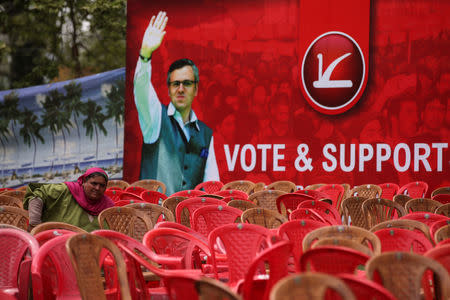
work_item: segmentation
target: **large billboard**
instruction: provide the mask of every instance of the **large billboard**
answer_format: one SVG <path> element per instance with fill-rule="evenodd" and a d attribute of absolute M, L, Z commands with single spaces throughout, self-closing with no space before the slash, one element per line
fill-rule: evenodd
<path fill-rule="evenodd" d="M 243 178 L 268 184 L 276 180 L 290 180 L 301 186 L 317 183 L 348 183 L 352 185 L 392 182 L 400 185 L 419 180 L 426 181 L 431 189 L 450 184 L 448 147 L 450 115 L 448 108 L 450 72 L 449 54 L 450 2 L 443 0 L 426 1 L 418 0 L 347 0 L 343 1 L 321 0 L 258 0 L 224 1 L 196 0 L 186 2 L 181 0 L 163 1 L 128 0 L 128 13 L 124 161 L 124 178 L 130 182 L 139 179 L 143 138 L 133 95 L 133 79 L 143 36 L 151 17 L 164 10 L 169 18 L 163 43 L 152 55 L 152 83 L 161 102 L 168 105 L 167 69 L 172 61 L 186 57 L 192 59 L 200 69 L 198 94 L 193 103 L 195 114 L 213 130 L 215 153 L 222 183 Z"/>

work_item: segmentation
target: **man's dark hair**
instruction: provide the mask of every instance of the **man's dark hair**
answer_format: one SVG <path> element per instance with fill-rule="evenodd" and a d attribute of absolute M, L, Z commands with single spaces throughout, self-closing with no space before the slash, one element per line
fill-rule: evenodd
<path fill-rule="evenodd" d="M 168 71 L 167 79 L 167 83 L 169 86 L 170 80 L 170 76 L 173 71 L 179 69 L 183 68 L 185 66 L 191 66 L 193 70 L 194 74 L 195 81 L 198 82 L 199 82 L 199 71 L 197 67 L 193 61 L 189 59 L 185 58 L 174 61 L 172 64 L 171 64 Z"/>

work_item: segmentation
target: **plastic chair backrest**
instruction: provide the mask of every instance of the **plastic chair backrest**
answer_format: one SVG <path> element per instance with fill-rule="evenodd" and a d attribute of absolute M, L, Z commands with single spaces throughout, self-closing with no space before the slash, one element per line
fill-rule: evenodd
<path fill-rule="evenodd" d="M 23 209 L 11 206 L 0 206 L 0 223 L 9 224 L 9 225 L 13 225 L 26 231 L 27 231 L 29 222 L 28 211 L 27 211 Z"/>
<path fill-rule="evenodd" d="M 146 233 L 143 239 L 143 244 L 149 249 L 154 252 L 155 261 L 170 269 L 197 269 L 201 268 L 200 255 L 199 257 L 200 250 L 209 257 L 211 256 L 211 251 L 207 244 L 186 232 L 171 228 L 154 228 L 154 229 Z"/>
<path fill-rule="evenodd" d="M 251 191 L 255 184 L 255 183 L 252 182 L 247 180 L 236 180 L 227 183 L 222 186 L 221 190 L 237 190 L 242 191 L 247 194 Z"/>
<path fill-rule="evenodd" d="M 74 269 L 80 294 L 83 299 L 106 299 L 105 291 L 103 286 L 101 270 L 99 262 L 104 250 L 108 250 L 114 259 L 117 270 L 120 294 L 120 298 L 124 300 L 131 300 L 131 295 L 127 275 L 126 265 L 123 257 L 119 249 L 113 242 L 103 237 L 91 234 L 81 234 L 72 235 L 66 242 L 66 249 L 68 253 Z"/>
<path fill-rule="evenodd" d="M 366 224 L 366 228 L 369 229 L 378 224 L 385 221 L 399 218 L 407 214 L 406 213 L 405 209 L 397 203 L 393 202 L 393 201 L 380 198 L 374 198 L 365 200 L 362 205 L 362 210 L 365 217 Z"/>
<path fill-rule="evenodd" d="M 389 200 L 393 200 L 393 198 L 398 192 L 400 187 L 397 184 L 393 183 L 381 183 L 383 184 L 379 184 L 379 186 L 382 190 L 382 192 L 380 198 L 386 199 Z"/>
<path fill-rule="evenodd" d="M 196 231 L 191 228 L 186 226 L 179 223 L 166 221 L 167 222 L 160 222 L 155 225 L 154 228 L 170 228 L 175 229 L 186 232 L 187 233 L 194 236 L 206 244 L 208 244 L 208 239 Z"/>
<path fill-rule="evenodd" d="M 118 200 L 134 200 L 143 201 L 143 200 L 139 195 L 132 193 L 124 191 L 119 196 Z"/>
<path fill-rule="evenodd" d="M 162 202 L 169 197 L 166 196 L 166 195 L 157 191 L 153 191 L 145 190 L 140 195 L 141 198 L 145 201 L 151 203 L 162 205 Z"/>
<path fill-rule="evenodd" d="M 382 190 L 378 185 L 370 184 L 363 184 L 365 185 L 354 186 L 350 192 L 351 196 L 356 197 L 363 197 L 367 199 L 375 198 L 379 198 L 381 196 Z"/>
<path fill-rule="evenodd" d="M 387 289 L 398 299 L 405 299 L 418 300 L 423 298 L 422 291 L 427 288 L 424 284 L 429 285 L 429 280 L 423 280 L 424 273 L 429 270 L 433 272 L 438 282 L 435 286 L 438 299 L 447 299 L 449 295 L 447 290 L 450 285 L 450 279 L 449 275 L 443 266 L 432 259 L 419 254 L 407 252 L 386 252 L 373 257 L 366 263 L 366 276 L 370 279 L 382 284 Z"/>
<path fill-rule="evenodd" d="M 315 190 L 298 190 L 293 193 L 304 195 L 310 196 L 316 200 L 325 199 L 323 198 L 328 198 L 328 196 L 326 193 Z"/>
<path fill-rule="evenodd" d="M 295 182 L 283 180 L 278 180 L 280 181 L 275 181 L 269 184 L 266 188 L 268 190 L 278 190 L 283 191 L 287 193 L 292 193 L 296 191 L 297 189 Z"/>
<path fill-rule="evenodd" d="M 40 247 L 50 240 L 65 235 L 71 234 L 75 234 L 76 232 L 64 229 L 50 229 L 48 230 L 42 231 L 34 235 L 40 246 Z"/>
<path fill-rule="evenodd" d="M 402 217 L 400 217 L 400 219 L 404 219 L 415 220 L 423 223 L 429 227 L 435 222 L 441 220 L 448 220 L 449 218 L 445 216 L 437 214 L 430 213 L 424 212 L 413 212 L 415 213 L 410 213 Z"/>
<path fill-rule="evenodd" d="M 285 223 L 280 226 L 277 231 L 278 236 L 283 239 L 287 239 L 292 242 L 293 246 L 292 251 L 296 264 L 298 264 L 300 257 L 303 252 L 302 242 L 305 236 L 310 232 L 318 228 L 327 226 L 325 223 L 307 219 L 301 220 L 292 220 Z"/>
<path fill-rule="evenodd" d="M 32 235 L 25 231 L 9 228 L 0 228 L 0 253 L 3 253 L 0 257 L 0 267 L 2 271 L 0 273 L 0 290 L 19 299 L 27 299 L 28 295 L 30 267 L 32 262 L 39 248 L 39 244 Z"/>
<path fill-rule="evenodd" d="M 440 187 L 433 190 L 431 194 L 432 200 L 436 195 L 441 194 L 445 194 L 450 195 L 450 186 L 443 186 L 445 187 Z"/>
<path fill-rule="evenodd" d="M 6 195 L 0 194 L 0 206 L 11 206 L 23 209 L 23 201 L 20 199 L 19 198 Z"/>
<path fill-rule="evenodd" d="M 256 192 L 250 195 L 249 195 L 248 199 L 258 205 L 259 207 L 268 209 L 273 210 L 278 212 L 277 205 L 277 198 L 282 195 L 286 194 L 286 192 L 277 190 L 261 190 L 263 191 Z"/>
<path fill-rule="evenodd" d="M 160 181 L 153 179 L 143 179 L 136 181 L 129 185 L 132 186 L 141 187 L 147 190 L 158 191 L 159 191 L 164 194 L 166 193 L 166 187 L 164 183 Z"/>
<path fill-rule="evenodd" d="M 207 238 L 210 232 L 214 229 L 220 226 L 227 224 L 240 222 L 241 218 L 242 211 L 236 208 L 225 205 L 207 205 L 199 208 L 194 211 L 191 219 L 192 221 L 191 225 L 193 229 Z"/>
<path fill-rule="evenodd" d="M 424 235 L 417 232 L 405 229 L 399 228 L 384 228 L 386 229 L 381 229 L 373 233 L 380 239 L 382 252 L 393 251 L 413 252 L 415 253 L 422 254 L 434 247 L 428 239 L 424 237 Z"/>
<path fill-rule="evenodd" d="M 446 220 L 440 220 L 433 223 L 429 228 L 429 233 L 432 238 L 433 242 L 436 231 L 442 227 L 450 224 L 450 218 Z M 425 224 L 424 226 L 426 226 Z"/>
<path fill-rule="evenodd" d="M 373 281 L 367 279 L 361 276 L 350 274 L 337 274 L 335 276 L 342 280 L 352 291 L 357 299 L 365 299 L 388 300 L 397 300 L 392 293 L 381 285 Z"/>
<path fill-rule="evenodd" d="M 322 201 L 312 200 L 307 200 L 309 201 L 304 201 L 299 204 L 297 208 L 307 208 L 321 211 L 331 217 L 332 217 L 335 221 L 337 221 L 330 225 L 338 225 L 342 224 L 341 217 L 338 211 L 334 206 Z"/>
<path fill-rule="evenodd" d="M 280 279 L 288 275 L 288 261 L 291 256 L 292 244 L 288 241 L 281 241 L 259 253 L 250 265 L 244 279 L 242 290 L 243 299 L 269 299 L 269 295 L 272 288 Z M 264 289 L 261 289 L 257 281 L 260 280 L 265 280 Z"/>
<path fill-rule="evenodd" d="M 289 216 L 289 221 L 306 219 L 318 221 L 328 225 L 331 225 L 325 218 L 322 213 L 313 209 L 305 208 L 296 208 Z"/>
<path fill-rule="evenodd" d="M 120 198 L 120 196 L 124 191 L 120 189 L 116 189 L 116 187 L 112 187 L 114 188 L 110 188 L 106 189 L 104 195 L 108 196 L 112 200 L 115 202 L 117 202 Z"/>
<path fill-rule="evenodd" d="M 226 206 L 226 203 L 224 201 L 217 199 L 205 197 L 193 197 L 195 198 L 190 198 L 183 201 L 178 204 L 175 211 L 176 212 L 175 217 L 177 222 L 186 226 L 191 227 L 192 216 L 194 211 L 198 208 L 207 205 L 221 205 Z"/>
<path fill-rule="evenodd" d="M 33 235 L 37 235 L 38 233 L 52 229 L 62 230 L 66 230 L 79 233 L 88 233 L 83 229 L 74 225 L 62 222 L 55 222 L 51 221 L 53 222 L 46 222 L 39 224 L 35 227 L 29 232 Z"/>
<path fill-rule="evenodd" d="M 144 192 L 148 190 L 144 188 L 139 186 L 134 186 L 130 185 L 129 187 L 125 188 L 124 192 L 129 193 L 135 194 L 135 195 L 139 196 Z"/>
<path fill-rule="evenodd" d="M 130 204 L 143 203 L 147 203 L 146 201 L 140 200 L 127 199 L 125 200 L 119 200 L 114 203 L 114 206 L 117 207 L 122 207 Z"/>
<path fill-rule="evenodd" d="M 359 227 L 366 228 L 366 223 L 364 215 L 362 209 L 362 205 L 366 198 L 362 197 L 352 197 L 347 198 L 343 200 L 341 205 L 342 209 L 343 219 L 343 225 L 350 225 Z"/>
<path fill-rule="evenodd" d="M 252 202 L 251 202 L 247 200 L 238 199 L 234 199 L 227 202 L 227 204 L 228 206 L 240 209 L 242 211 L 244 211 L 251 208 L 257 208 L 258 206 Z M 224 199 L 226 199 L 225 197 Z"/>
<path fill-rule="evenodd" d="M 26 191 L 22 190 L 9 190 L 4 192 L 3 191 L 2 195 L 15 197 L 16 198 L 23 201 L 26 193 Z"/>
<path fill-rule="evenodd" d="M 207 194 L 203 191 L 199 190 L 183 190 L 174 193 L 170 195 L 170 198 L 175 197 L 185 197 L 190 198 L 195 197 L 199 197 L 202 195 Z"/>
<path fill-rule="evenodd" d="M 224 197 L 228 197 L 232 196 L 237 198 L 240 199 L 248 199 L 248 194 L 240 190 L 228 189 L 226 190 L 222 190 L 215 193 L 213 194 L 218 195 Z"/>
<path fill-rule="evenodd" d="M 371 232 L 375 232 L 382 229 L 389 228 L 400 228 L 409 230 L 417 232 L 421 234 L 427 238 L 433 245 L 434 243 L 434 239 L 433 239 L 431 234 L 431 230 L 428 226 L 421 222 L 413 220 L 403 219 L 397 219 L 393 220 L 390 220 L 380 223 L 376 225 L 370 229 Z"/>
<path fill-rule="evenodd" d="M 176 206 L 182 201 L 188 199 L 187 197 L 176 196 L 174 197 L 169 197 L 162 202 L 162 206 L 169 209 L 175 217 L 176 211 Z"/>
<path fill-rule="evenodd" d="M 33 290 L 33 299 L 38 300 L 50 299 L 54 297 L 81 297 L 76 283 L 76 277 L 70 259 L 66 250 L 66 241 L 72 236 L 77 233 L 68 231 L 64 234 L 56 235 L 42 244 L 33 260 L 31 267 L 31 271 Z M 42 237 L 53 230 L 49 230 L 38 233 L 35 237 Z"/>
<path fill-rule="evenodd" d="M 130 185 L 129 184 L 129 183 L 123 180 L 117 179 L 113 180 L 108 180 L 107 187 L 107 189 L 111 187 L 117 187 L 123 190 Z"/>
<path fill-rule="evenodd" d="M 289 194 L 284 194 L 279 196 L 276 200 L 276 204 L 278 212 L 287 217 L 289 217 L 290 213 L 296 209 L 301 202 L 314 199 L 315 198 L 311 196 L 306 194 L 292 193 L 287 193 Z"/>
<path fill-rule="evenodd" d="M 273 229 L 277 228 L 282 224 L 288 221 L 286 217 L 280 214 L 276 211 L 268 209 L 257 207 L 259 208 L 251 208 L 246 210 L 242 213 L 241 218 L 242 223 L 247 223 L 259 225 L 269 229 Z"/>
<path fill-rule="evenodd" d="M 353 274 L 362 266 L 364 266 L 370 257 L 368 255 L 347 247 L 328 245 L 310 249 L 304 252 L 300 258 L 300 271 L 304 272 L 308 271 L 313 272 L 320 272 L 335 275 L 342 273 Z"/>
<path fill-rule="evenodd" d="M 333 206 L 338 210 L 341 204 L 344 194 L 345 190 L 343 186 L 339 184 L 325 184 L 317 189 L 317 191 L 325 193 L 327 196 L 327 198 L 331 199 L 333 203 Z"/>
<path fill-rule="evenodd" d="M 210 249 L 214 249 L 217 242 L 217 238 L 220 238 L 222 245 L 226 252 L 229 277 L 228 286 L 235 286 L 239 280 L 244 278 L 250 264 L 259 252 L 267 248 L 270 242 L 268 240 L 271 235 L 270 231 L 264 227 L 252 224 L 240 224 L 230 224 L 224 225 L 213 230 L 208 237 L 209 245 Z M 217 279 L 217 267 L 215 251 L 212 251 L 212 262 Z"/>
<path fill-rule="evenodd" d="M 437 244 L 445 240 L 446 240 L 450 239 L 450 225 L 446 225 L 438 229 L 437 230 L 434 235 L 434 239 Z"/>
<path fill-rule="evenodd" d="M 209 194 L 213 194 L 221 190 L 222 186 L 224 185 L 222 182 L 218 181 L 207 181 L 199 184 L 193 189 L 197 190 L 201 190 Z"/>
<path fill-rule="evenodd" d="M 420 181 L 414 181 L 416 182 L 411 182 L 404 185 L 399 188 L 398 194 L 404 194 L 409 196 L 412 198 L 425 198 L 428 190 L 428 185 L 426 182 Z"/>
<path fill-rule="evenodd" d="M 443 203 L 427 198 L 416 198 L 409 200 L 405 205 L 405 209 L 407 213 L 414 212 L 429 212 L 434 213 L 436 209 L 443 205 L 441 204 Z"/>
<path fill-rule="evenodd" d="M 432 199 L 439 202 L 444 205 L 445 204 L 449 204 L 450 202 L 450 194 L 438 194 L 434 196 L 433 195 Z"/>
<path fill-rule="evenodd" d="M 209 299 L 232 300 L 242 300 L 241 296 L 236 293 L 229 288 L 226 284 L 219 281 L 215 279 L 206 277 L 202 277 L 196 281 L 196 288 L 198 293 L 199 299 L 204 300 Z"/>
<path fill-rule="evenodd" d="M 168 221 L 172 222 L 176 221 L 174 216 L 170 210 L 164 207 L 157 204 L 151 203 L 133 203 L 125 206 L 126 207 L 131 207 L 131 208 L 139 210 L 143 212 L 148 216 L 149 216 L 151 220 L 154 225 L 160 221 Z"/>
<path fill-rule="evenodd" d="M 450 244 L 445 244 L 447 245 L 442 245 L 429 250 L 423 255 L 430 258 L 431 258 L 437 261 L 443 266 L 444 266 L 449 274 L 450 274 Z"/>

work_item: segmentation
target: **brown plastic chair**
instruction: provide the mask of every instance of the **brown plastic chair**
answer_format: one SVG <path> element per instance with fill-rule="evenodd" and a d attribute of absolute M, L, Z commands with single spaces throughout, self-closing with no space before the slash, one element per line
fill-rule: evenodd
<path fill-rule="evenodd" d="M 12 190 L 4 192 L 3 191 L 2 195 L 14 197 L 20 199 L 22 201 L 23 201 L 26 193 L 26 191 L 22 190 Z"/>
<path fill-rule="evenodd" d="M 76 275 L 77 283 L 82 299 L 89 300 L 106 299 L 103 283 L 102 271 L 99 263 L 101 255 L 107 250 L 114 257 L 114 264 L 117 268 L 117 274 L 119 285 L 121 299 L 126 300 L 132 300 L 127 276 L 127 271 L 123 256 L 120 251 L 114 243 L 106 238 L 97 235 L 89 234 L 78 234 L 69 238 L 66 244 L 66 249 L 68 253 Z"/>
<path fill-rule="evenodd" d="M 142 211 L 147 214 L 150 218 L 152 222 L 152 224 L 156 224 L 160 218 L 162 215 L 164 219 L 160 221 L 166 221 L 175 222 L 175 218 L 171 211 L 167 208 L 159 205 L 158 204 L 148 203 L 135 203 L 133 204 L 129 204 L 124 207 L 129 207 Z"/>
<path fill-rule="evenodd" d="M 394 201 L 378 198 L 374 198 L 372 199 L 368 199 L 362 203 L 362 209 L 366 224 L 365 228 L 369 229 L 378 224 L 385 221 L 394 219 L 399 218 L 407 214 L 406 213 L 405 209 L 397 203 L 393 202 Z"/>
<path fill-rule="evenodd" d="M 396 220 L 391 220 L 385 221 L 374 226 L 370 229 L 371 232 L 375 232 L 382 229 L 389 228 L 398 228 L 421 232 L 434 246 L 434 241 L 431 236 L 430 233 L 430 228 L 425 224 L 421 222 L 413 220 L 403 219 L 394 219 Z"/>
<path fill-rule="evenodd" d="M 436 244 L 444 240 L 449 239 L 450 239 L 450 225 L 447 225 L 440 228 L 436 231 L 434 235 L 434 239 L 436 243 Z"/>
<path fill-rule="evenodd" d="M 434 213 L 437 214 L 443 215 L 449 217 L 450 217 L 450 203 L 446 203 L 448 204 L 444 204 L 437 208 L 436 209 Z"/>
<path fill-rule="evenodd" d="M 223 190 L 239 190 L 249 194 L 250 192 L 253 188 L 255 184 L 255 183 L 252 182 L 247 180 L 236 180 L 227 183 L 220 189 Z"/>
<path fill-rule="evenodd" d="M 196 289 L 200 300 L 225 300 L 223 299 L 232 300 L 242 300 L 241 296 L 237 294 L 229 287 L 224 283 L 218 280 L 211 278 L 205 277 L 201 277 L 203 278 L 197 280 L 195 284 Z"/>
<path fill-rule="evenodd" d="M 255 203 L 258 207 L 269 209 L 278 212 L 276 201 L 277 198 L 282 195 L 287 194 L 285 191 L 277 190 L 263 190 L 249 195 L 248 200 L 249 200 Z"/>
<path fill-rule="evenodd" d="M 297 189 L 296 185 L 294 182 L 283 180 L 285 181 L 281 180 L 279 181 L 275 181 L 268 185 L 266 189 L 269 190 L 276 190 L 283 191 L 287 193 L 292 193 L 296 191 Z"/>
<path fill-rule="evenodd" d="M 130 186 L 135 186 L 144 188 L 148 190 L 157 191 L 161 192 L 163 194 L 167 193 L 166 192 L 166 187 L 164 183 L 160 181 L 152 179 L 141 179 L 130 184 Z"/>
<path fill-rule="evenodd" d="M 337 238 L 329 237 L 331 238 L 327 238 L 321 239 L 314 243 L 311 248 L 312 249 L 323 246 L 338 246 L 350 248 L 354 250 L 358 251 L 370 257 L 372 257 L 374 254 L 372 250 L 366 246 L 362 245 L 362 244 L 350 239 L 341 238 Z"/>
<path fill-rule="evenodd" d="M 407 213 L 412 212 L 429 212 L 434 213 L 436 209 L 442 205 L 443 204 L 439 202 L 428 198 L 416 198 L 409 200 L 404 206 Z"/>
<path fill-rule="evenodd" d="M 115 179 L 117 180 L 108 180 L 107 187 L 107 188 L 116 187 L 117 187 L 123 190 L 129 186 L 129 183 L 123 180 Z"/>
<path fill-rule="evenodd" d="M 19 199 L 19 198 L 2 194 L 0 194 L 0 206 L 11 206 L 23 209 L 23 200 Z"/>
<path fill-rule="evenodd" d="M 348 225 L 357 226 L 362 228 L 366 228 L 366 224 L 363 212 L 362 211 L 362 205 L 366 198 L 362 197 L 350 197 L 343 200 L 341 205 L 341 209 L 343 217 L 343 224 Z"/>
<path fill-rule="evenodd" d="M 261 208 L 252 208 L 247 210 L 242 213 L 241 217 L 242 223 L 247 223 L 259 225 L 269 229 L 273 229 L 277 228 L 282 224 L 289 220 L 284 216 L 275 211 L 269 209 Z"/>
<path fill-rule="evenodd" d="M 146 232 L 153 228 L 153 224 L 149 216 L 145 213 L 139 210 L 134 209 L 129 207 L 111 207 L 102 211 L 98 216 L 98 221 L 101 229 L 108 229 L 117 231 L 141 241 Z M 107 227 L 104 227 L 106 223 Z"/>
<path fill-rule="evenodd" d="M 305 187 L 304 190 L 315 190 L 324 185 L 326 184 L 323 183 L 319 183 L 315 184 L 312 184 Z"/>
<path fill-rule="evenodd" d="M 7 224 L 15 226 L 26 231 L 28 231 L 28 227 L 29 219 L 28 211 L 20 208 L 9 206 L 0 206 L 0 223 L 3 224 Z"/>
<path fill-rule="evenodd" d="M 248 194 L 249 194 L 249 195 L 266 189 L 266 184 L 263 182 L 257 182 L 259 183 L 255 183 L 255 184 Z"/>
<path fill-rule="evenodd" d="M 430 269 L 434 274 L 438 284 L 435 284 L 438 299 L 448 299 L 448 289 L 450 286 L 450 280 L 449 275 L 443 266 L 432 259 L 418 254 L 406 252 L 385 252 L 370 259 L 366 265 L 366 274 L 369 279 L 373 280 L 379 276 L 382 285 L 386 288 L 398 299 L 418 300 L 423 298 L 421 292 L 427 287 L 423 283 L 429 284 L 427 280 L 423 280 L 424 272 Z"/>
<path fill-rule="evenodd" d="M 40 224 L 39 224 L 30 231 L 31 235 L 35 235 L 43 231 L 53 229 L 62 229 L 72 231 L 78 233 L 86 233 L 88 232 L 81 228 L 74 225 L 62 222 L 45 222 Z"/>
<path fill-rule="evenodd" d="M 366 184 L 362 185 L 356 186 L 350 191 L 351 196 L 352 196 L 364 197 L 368 199 L 374 198 L 378 198 L 380 197 L 382 193 L 382 189 L 378 185 L 370 184 Z"/>
<path fill-rule="evenodd" d="M 378 237 L 373 233 L 365 229 L 358 227 L 354 226 L 338 225 L 328 226 L 319 228 L 312 231 L 305 236 L 302 243 L 303 251 L 310 249 L 315 242 L 326 238 L 349 239 L 359 243 L 367 247 L 376 255 L 381 253 L 381 243 Z"/>
<path fill-rule="evenodd" d="M 254 203 L 246 200 L 238 199 L 234 199 L 236 200 L 231 200 L 226 204 L 229 206 L 237 208 L 243 211 L 244 211 L 251 208 L 255 208 L 259 207 Z"/>
<path fill-rule="evenodd" d="M 188 199 L 188 197 L 174 196 L 170 197 L 169 197 L 162 202 L 162 206 L 168 209 L 172 212 L 173 216 L 175 216 L 176 212 L 176 206 L 182 201 L 186 199 Z"/>
<path fill-rule="evenodd" d="M 300 300 L 320 300 L 327 299 L 328 290 L 332 290 L 338 294 L 342 299 L 351 300 L 356 299 L 350 288 L 340 279 L 334 276 L 317 272 L 304 272 L 304 273 L 287 276 L 276 283 L 272 289 L 270 296 L 270 300 L 289 300 L 293 299 Z"/>
<path fill-rule="evenodd" d="M 432 197 L 436 196 L 434 195 L 443 194 L 450 194 L 450 186 L 445 186 L 447 187 L 442 187 L 436 188 L 436 189 L 432 191 L 431 196 Z"/>
<path fill-rule="evenodd" d="M 408 201 L 412 199 L 410 196 L 402 194 L 398 194 L 394 196 L 393 200 L 394 202 L 399 204 L 403 207 L 405 207 L 405 205 Z"/>

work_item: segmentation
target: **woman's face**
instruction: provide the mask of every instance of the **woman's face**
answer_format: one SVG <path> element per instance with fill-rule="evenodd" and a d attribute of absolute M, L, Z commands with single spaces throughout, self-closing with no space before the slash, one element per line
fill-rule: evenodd
<path fill-rule="evenodd" d="M 103 196 L 106 189 L 106 185 L 107 185 L 106 179 L 102 176 L 98 175 L 100 176 L 95 176 L 90 178 L 87 180 L 82 184 L 84 192 L 86 196 L 89 200 L 95 201 L 99 201 Z"/>

